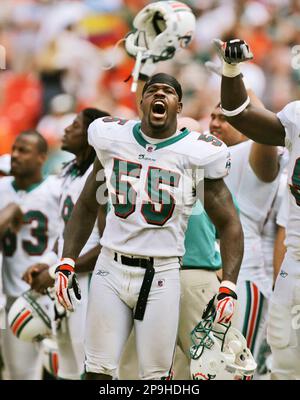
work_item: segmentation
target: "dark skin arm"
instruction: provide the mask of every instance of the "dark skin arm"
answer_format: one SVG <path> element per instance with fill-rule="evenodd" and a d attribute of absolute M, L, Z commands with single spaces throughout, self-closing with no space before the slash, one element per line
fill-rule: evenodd
<path fill-rule="evenodd" d="M 226 117 L 229 123 L 241 132 L 256 142 L 268 145 L 275 145 L 284 146 L 285 144 L 285 130 L 276 114 L 266 109 L 256 107 L 250 103 L 248 107 L 243 112 L 236 116 L 232 117 Z M 237 108 L 247 100 L 247 93 L 241 75 L 236 76 L 238 77 L 231 78 L 222 76 L 221 93 L 221 99 L 222 107 L 227 110 L 233 110 Z"/>
<path fill-rule="evenodd" d="M 276 179 L 279 171 L 279 158 L 277 148 L 276 146 L 265 145 L 254 142 L 251 147 L 249 158 L 249 163 L 253 171 L 258 178 L 263 182 L 267 183 L 271 182 Z M 251 105 L 261 109 L 265 109 L 263 104 L 257 97 L 254 92 L 250 89 L 247 91 L 251 101 Z"/>
<path fill-rule="evenodd" d="M 238 277 L 239 271 L 243 256 L 244 244 L 243 230 L 235 207 L 233 203 L 231 194 L 223 180 L 224 179 L 209 180 L 211 179 L 205 179 L 204 186 L 204 206 L 205 210 L 215 226 L 218 232 L 220 240 L 220 248 L 222 260 L 222 270 L 223 274 L 222 279 L 236 283 Z"/>
<path fill-rule="evenodd" d="M 13 203 L 10 203 L 0 211 L 0 238 L 3 236 L 6 231 L 10 228 L 13 232 L 17 232 L 20 228 L 22 224 L 23 220 L 23 216 L 22 212 L 20 208 L 17 204 Z"/>
<path fill-rule="evenodd" d="M 279 164 L 277 148 L 273 146 L 260 144 L 254 142 L 251 147 L 249 158 L 249 163 L 252 169 L 255 174 L 262 182 L 269 183 L 275 180 L 278 174 L 279 170 Z"/>
<path fill-rule="evenodd" d="M 54 281 L 49 274 L 49 265 L 45 264 L 35 264 L 28 269 L 22 278 L 29 284 L 30 284 L 31 288 L 41 293 L 45 293 L 46 289 L 54 285 Z M 89 251 L 77 259 L 76 264 L 76 272 L 82 273 L 84 272 L 88 272 L 93 270 L 99 254 L 101 246 L 97 245 Z"/>
<path fill-rule="evenodd" d="M 105 179 L 103 176 L 103 180 L 96 179 L 99 171 L 103 168 L 99 160 L 95 159 L 93 170 L 87 179 L 87 180 L 79 198 L 73 210 L 70 218 L 66 226 L 64 236 L 64 240 L 63 257 L 68 257 L 76 260 L 89 237 L 91 233 L 95 223 L 99 208 L 99 204 L 96 197 L 97 191 L 100 185 L 105 185 Z"/>

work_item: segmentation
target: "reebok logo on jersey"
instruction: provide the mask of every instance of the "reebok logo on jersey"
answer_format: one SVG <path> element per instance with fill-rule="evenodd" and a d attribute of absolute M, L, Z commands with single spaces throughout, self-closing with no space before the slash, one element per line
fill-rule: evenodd
<path fill-rule="evenodd" d="M 286 272 L 282 270 L 280 273 L 280 275 L 283 279 L 284 278 L 288 276 L 288 272 L 287 274 Z"/>
<path fill-rule="evenodd" d="M 142 154 L 141 153 L 138 157 L 139 160 L 154 161 L 155 161 L 157 160 L 152 158 L 145 156 L 147 155 Z"/>
<path fill-rule="evenodd" d="M 108 271 L 102 270 L 98 270 L 96 273 L 96 275 L 102 276 L 106 276 L 110 273 Z"/>

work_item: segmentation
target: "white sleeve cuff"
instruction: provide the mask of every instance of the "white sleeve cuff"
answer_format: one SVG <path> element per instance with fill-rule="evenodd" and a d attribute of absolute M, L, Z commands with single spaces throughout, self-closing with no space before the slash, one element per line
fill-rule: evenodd
<path fill-rule="evenodd" d="M 235 284 L 232 282 L 227 280 L 223 280 L 220 285 L 220 287 L 225 287 L 231 290 L 236 293 L 236 284 Z"/>
<path fill-rule="evenodd" d="M 246 109 L 250 102 L 250 100 L 249 96 L 248 96 L 245 102 L 239 107 L 233 110 L 227 110 L 222 107 L 222 104 L 220 107 L 224 115 L 228 117 L 232 117 L 237 115 L 241 113 Z"/>

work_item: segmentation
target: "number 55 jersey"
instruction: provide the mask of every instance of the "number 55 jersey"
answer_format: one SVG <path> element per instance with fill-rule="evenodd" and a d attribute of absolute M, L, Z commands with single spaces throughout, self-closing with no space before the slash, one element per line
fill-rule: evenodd
<path fill-rule="evenodd" d="M 0 210 L 5 207 L 10 203 L 17 203 L 20 207 L 23 213 L 23 224 L 17 234 L 8 229 L 2 239 L 3 259 L 3 285 L 4 293 L 11 297 L 18 297 L 25 291 L 29 289 L 29 285 L 22 280 L 22 276 L 28 267 L 39 262 L 42 255 L 47 252 L 52 250 L 57 237 L 59 208 L 60 180 L 55 177 L 49 177 L 38 184 L 33 185 L 26 191 L 18 189 L 13 177 L 5 177 L 0 180 Z"/>
<path fill-rule="evenodd" d="M 172 136 L 166 139 L 150 143 L 140 129 L 140 122 L 132 120 L 124 120 L 117 118 L 106 117 L 95 120 L 90 126 L 88 132 L 89 143 L 93 146 L 104 169 L 108 191 L 108 197 L 111 207 L 107 217 L 105 230 L 100 242 L 103 246 L 119 252 L 134 255 L 153 257 L 183 256 L 184 252 L 184 234 L 186 229 L 188 218 L 191 213 L 193 205 L 199 192 L 200 183 L 203 178 L 218 179 L 227 175 L 230 164 L 228 149 L 225 144 L 213 136 L 190 132 L 186 129 L 177 132 Z M 105 187 L 100 186 L 97 193 L 97 202 L 105 202 Z M 101 171 L 97 179 L 102 180 Z"/>

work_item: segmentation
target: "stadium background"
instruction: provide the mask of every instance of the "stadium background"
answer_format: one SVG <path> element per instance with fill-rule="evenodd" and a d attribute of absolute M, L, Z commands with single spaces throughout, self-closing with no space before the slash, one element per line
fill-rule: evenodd
<path fill-rule="evenodd" d="M 126 54 L 122 45 L 115 47 L 116 43 L 130 30 L 132 21 L 137 12 L 149 2 L 144 0 L 1 0 L 0 23 L 0 42 L 6 53 L 6 69 L 0 72 L 0 155 L 10 152 L 11 145 L 16 135 L 23 130 L 36 127 L 47 139 L 51 148 L 50 158 L 46 166 L 46 173 L 59 171 L 62 160 L 66 160 L 68 156 L 58 150 L 64 127 L 73 119 L 74 113 L 87 106 L 96 106 L 118 116 L 133 118 L 136 114 L 135 99 L 130 90 L 130 81 L 124 82 L 132 70 L 133 62 Z M 184 114 L 200 121 L 203 129 L 207 128 L 209 113 L 219 99 L 219 79 L 206 70 L 203 63 L 217 57 L 210 41 L 217 37 L 224 39 L 240 37 L 248 42 L 255 56 L 254 62 L 243 65 L 245 74 L 255 92 L 272 111 L 279 111 L 286 103 L 300 97 L 300 64 L 297 60 L 300 45 L 300 0 L 263 0 L 259 1 L 211 0 L 184 0 L 192 8 L 197 18 L 196 35 L 189 49 L 179 52 L 173 60 L 161 64 L 158 69 L 174 74 L 180 81 L 184 89 Z M 113 64 L 114 68 L 104 69 Z"/>

